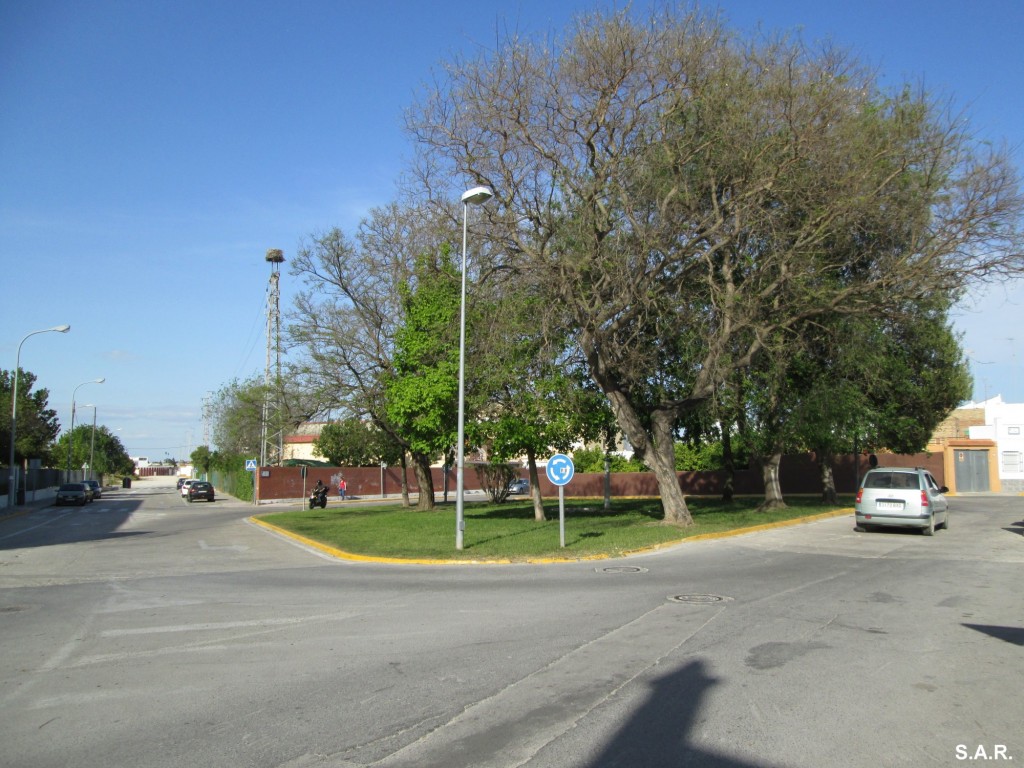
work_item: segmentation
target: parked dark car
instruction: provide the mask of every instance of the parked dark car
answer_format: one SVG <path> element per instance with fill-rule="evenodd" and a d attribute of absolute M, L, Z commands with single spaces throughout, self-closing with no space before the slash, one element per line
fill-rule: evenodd
<path fill-rule="evenodd" d="M 186 478 L 182 477 L 177 480 L 176 487 L 176 489 L 180 492 L 184 483 L 186 479 Z"/>
<path fill-rule="evenodd" d="M 98 481 L 94 480 L 84 480 L 83 484 L 87 486 L 91 489 L 93 498 L 97 499 L 102 497 L 102 488 Z"/>
<path fill-rule="evenodd" d="M 60 506 L 66 504 L 72 504 L 83 506 L 90 500 L 90 494 L 84 483 L 65 483 L 60 486 L 56 494 L 55 501 L 55 505 Z"/>
<path fill-rule="evenodd" d="M 214 488 L 211 483 L 203 481 L 194 481 L 188 486 L 187 497 L 188 501 L 191 502 L 197 499 L 204 499 L 209 502 L 215 501 Z"/>

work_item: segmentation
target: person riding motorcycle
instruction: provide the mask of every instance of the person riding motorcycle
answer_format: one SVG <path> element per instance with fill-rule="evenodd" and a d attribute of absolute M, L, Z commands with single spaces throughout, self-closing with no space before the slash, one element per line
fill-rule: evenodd
<path fill-rule="evenodd" d="M 319 504 L 322 508 L 326 508 L 327 494 L 327 488 L 319 478 L 316 485 L 313 489 L 310 496 L 310 506 L 314 507 Z"/>

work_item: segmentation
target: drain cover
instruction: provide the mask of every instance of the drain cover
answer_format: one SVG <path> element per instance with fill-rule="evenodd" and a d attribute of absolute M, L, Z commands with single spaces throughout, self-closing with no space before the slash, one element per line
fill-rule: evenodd
<path fill-rule="evenodd" d="M 645 573 L 649 569 L 633 566 L 612 566 L 595 569 L 598 573 Z"/>
<path fill-rule="evenodd" d="M 731 598 L 723 596 L 710 594 L 683 594 L 668 597 L 668 599 L 674 602 L 690 604 L 709 604 L 729 601 Z"/>

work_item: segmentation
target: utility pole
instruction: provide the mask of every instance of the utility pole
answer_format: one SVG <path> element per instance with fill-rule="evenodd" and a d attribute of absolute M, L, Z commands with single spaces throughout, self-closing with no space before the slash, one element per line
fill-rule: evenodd
<path fill-rule="evenodd" d="M 261 425 L 261 443 L 260 466 L 279 465 L 283 456 L 283 431 L 280 344 L 280 312 L 279 308 L 280 296 L 279 286 L 280 278 L 280 266 L 285 260 L 281 249 L 268 249 L 264 260 L 271 265 L 271 273 L 268 287 L 267 302 L 267 341 L 264 386 L 264 396 Z"/>

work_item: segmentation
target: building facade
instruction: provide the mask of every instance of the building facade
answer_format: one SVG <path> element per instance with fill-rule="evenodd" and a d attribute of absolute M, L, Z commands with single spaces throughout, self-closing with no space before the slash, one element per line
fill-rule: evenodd
<path fill-rule="evenodd" d="M 1007 403 L 998 395 L 980 403 L 967 405 L 968 408 L 982 409 L 984 413 L 984 423 L 969 427 L 969 437 L 973 440 L 989 440 L 996 445 L 996 468 L 1002 492 L 1024 493 L 1024 404 Z"/>

